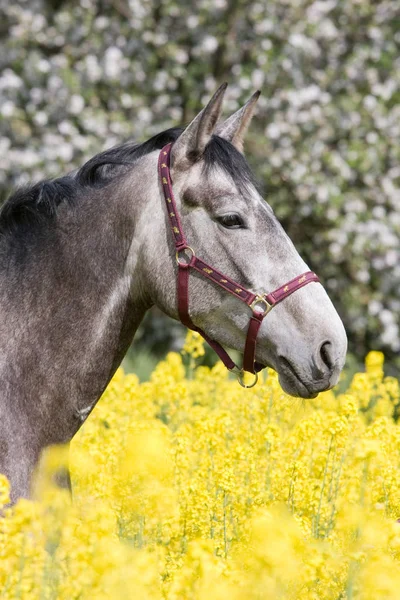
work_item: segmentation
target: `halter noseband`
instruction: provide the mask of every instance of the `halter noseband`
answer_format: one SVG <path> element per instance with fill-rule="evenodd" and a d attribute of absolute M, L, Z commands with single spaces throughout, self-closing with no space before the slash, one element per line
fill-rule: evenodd
<path fill-rule="evenodd" d="M 248 290 L 201 259 L 196 256 L 194 250 L 189 246 L 185 237 L 173 194 L 170 170 L 170 155 L 172 142 L 161 150 L 158 163 L 160 176 L 172 233 L 176 250 L 176 260 L 178 267 L 177 289 L 178 295 L 178 312 L 181 322 L 190 329 L 199 333 L 215 351 L 229 371 L 236 372 L 240 384 L 244 387 L 252 387 L 256 384 L 258 377 L 257 373 L 264 367 L 255 361 L 256 344 L 258 332 L 264 318 L 272 309 L 276 305 L 296 291 L 311 282 L 319 282 L 318 276 L 313 272 L 309 271 L 293 279 L 269 294 L 256 294 Z M 247 333 L 243 359 L 243 368 L 239 367 L 235 364 L 221 345 L 210 337 L 193 323 L 189 314 L 189 275 L 190 269 L 194 269 L 203 276 L 241 300 L 251 308 L 252 312 Z M 250 385 L 246 385 L 244 381 L 244 371 L 250 372 L 256 376 Z"/>

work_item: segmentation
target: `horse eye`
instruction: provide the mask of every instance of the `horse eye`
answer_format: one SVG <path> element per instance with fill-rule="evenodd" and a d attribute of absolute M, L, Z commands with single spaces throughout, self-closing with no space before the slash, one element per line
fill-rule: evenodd
<path fill-rule="evenodd" d="M 236 214 L 229 214 L 217 218 L 217 220 L 220 224 L 226 228 L 233 229 L 242 228 L 244 227 L 244 223 L 240 216 Z"/>

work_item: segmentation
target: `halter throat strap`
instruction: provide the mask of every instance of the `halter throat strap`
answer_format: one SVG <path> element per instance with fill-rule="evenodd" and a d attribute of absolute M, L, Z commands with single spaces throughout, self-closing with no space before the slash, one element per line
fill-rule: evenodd
<path fill-rule="evenodd" d="M 186 240 L 177 208 L 173 192 L 170 170 L 170 157 L 172 142 L 161 150 L 158 163 L 159 173 L 167 210 L 171 230 L 176 250 L 176 260 L 178 267 L 177 285 L 178 311 L 179 317 L 182 323 L 191 330 L 198 332 L 213 349 L 228 369 L 238 374 L 239 382 L 245 387 L 251 387 L 257 382 L 257 374 L 264 366 L 255 361 L 256 344 L 258 333 L 264 318 L 272 309 L 276 305 L 302 287 L 312 282 L 319 282 L 318 276 L 313 272 L 309 271 L 295 278 L 268 294 L 256 294 L 240 285 L 231 278 L 213 267 L 197 256 Z M 246 304 L 252 312 L 249 322 L 243 357 L 243 368 L 238 367 L 230 357 L 224 348 L 193 323 L 189 313 L 189 274 L 192 269 L 197 272 Z M 250 385 L 245 384 L 243 378 L 244 371 L 255 374 L 254 382 Z"/>

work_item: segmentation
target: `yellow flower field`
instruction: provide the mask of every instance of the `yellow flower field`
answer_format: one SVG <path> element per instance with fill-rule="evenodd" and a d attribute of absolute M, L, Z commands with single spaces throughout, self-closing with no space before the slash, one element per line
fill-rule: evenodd
<path fill-rule="evenodd" d="M 248 391 L 241 388 L 220 363 L 213 368 L 195 367 L 196 358 L 202 354 L 202 343 L 190 332 L 182 355 L 173 352 L 157 366 L 149 382 L 140 384 L 136 376 L 118 371 L 93 413 L 73 441 L 70 453 L 74 500 L 72 505 L 67 494 L 51 484 L 53 473 L 68 460 L 66 449 L 52 449 L 43 459 L 36 486 L 37 502 L 22 500 L 0 520 L 0 598 L 31 600 L 262 600 L 266 599 L 353 600 L 399 599 L 400 591 L 400 427 L 396 422 L 400 400 L 399 382 L 383 374 L 383 355 L 374 351 L 367 356 L 365 373 L 357 373 L 345 394 L 323 393 L 316 400 L 300 401 L 283 394 L 274 372 L 267 372 L 262 383 Z M 0 505 L 7 503 L 8 483 L 0 476 Z"/>

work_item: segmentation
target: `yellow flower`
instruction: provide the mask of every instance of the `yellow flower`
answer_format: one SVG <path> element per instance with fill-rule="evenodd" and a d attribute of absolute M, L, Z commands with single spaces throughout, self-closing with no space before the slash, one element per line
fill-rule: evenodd
<path fill-rule="evenodd" d="M 0 522 L 0 587 L 2 600 L 53 598 L 60 600 L 236 600 L 268 598 L 291 600 L 327 600 L 352 596 L 354 600 L 397 599 L 400 582 L 400 484 L 400 425 L 393 417 L 393 408 L 400 403 L 399 381 L 384 377 L 382 353 L 369 353 L 365 373 L 356 373 L 344 395 L 329 391 L 310 401 L 300 402 L 283 393 L 275 371 L 264 372 L 257 387 L 244 391 L 219 362 L 213 367 L 196 367 L 196 360 L 204 351 L 202 337 L 189 331 L 183 352 L 190 358 L 187 376 L 181 354 L 173 352 L 157 365 L 148 382 L 140 383 L 136 376 L 119 369 L 93 412 L 71 443 L 71 449 L 51 448 L 43 455 L 36 483 L 36 501 L 21 500 L 13 507 L 4 508 Z M 69 463 L 73 482 L 73 504 L 57 484 L 59 471 Z M 3 507 L 10 499 L 7 479 L 0 475 L 0 503 Z"/>
<path fill-rule="evenodd" d="M 366 372 L 370 377 L 381 379 L 383 376 L 383 372 L 384 356 L 382 352 L 372 351 L 368 353 L 365 359 Z"/>
<path fill-rule="evenodd" d="M 204 345 L 204 340 L 200 334 L 189 329 L 186 338 L 185 343 L 183 347 L 183 353 L 189 354 L 195 359 L 200 357 L 205 354 Z"/>
<path fill-rule="evenodd" d="M 8 503 L 9 503 L 10 499 L 10 488 L 8 479 L 4 476 L 5 475 L 0 474 L 0 509 Z"/>

